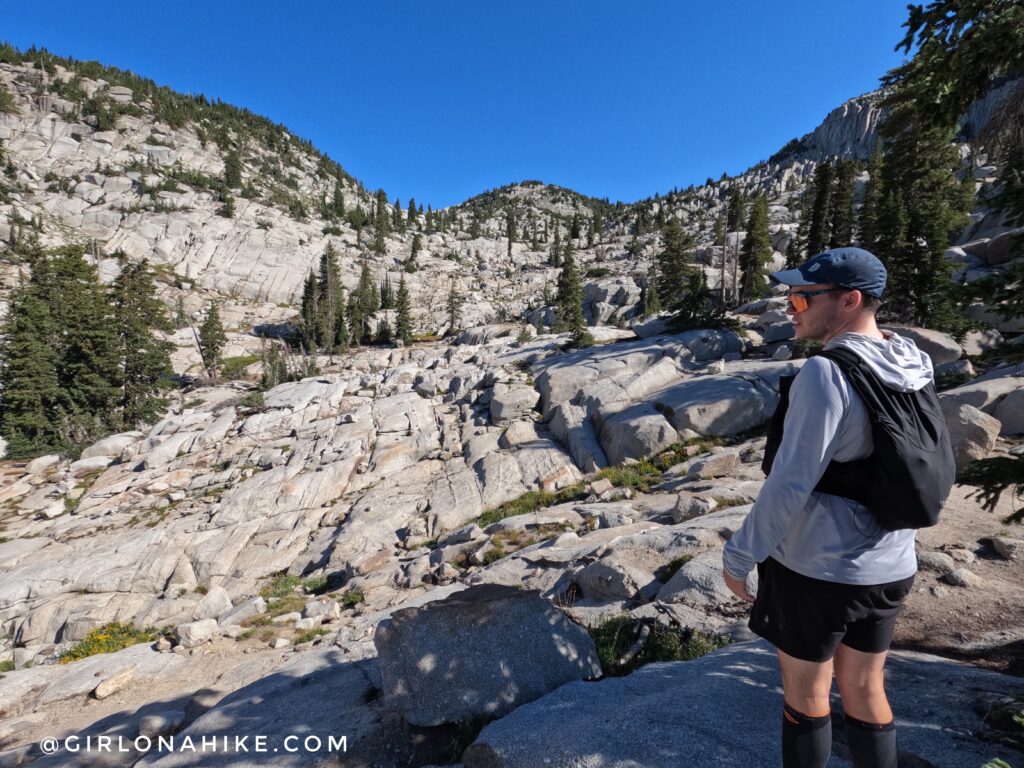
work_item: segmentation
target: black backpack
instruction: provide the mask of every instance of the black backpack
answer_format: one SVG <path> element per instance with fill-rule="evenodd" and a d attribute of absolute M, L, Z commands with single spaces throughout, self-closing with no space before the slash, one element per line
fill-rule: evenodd
<path fill-rule="evenodd" d="M 850 498 L 868 507 L 881 527 L 890 531 L 934 526 L 955 481 L 955 464 L 948 431 L 933 383 L 916 392 L 899 392 L 886 387 L 856 353 L 844 348 L 836 348 L 819 353 L 835 363 L 865 403 L 869 416 L 874 444 L 874 452 L 865 459 L 847 462 L 831 461 L 814 491 Z M 769 423 L 762 470 L 769 474 L 783 436 L 784 420 L 789 401 L 789 391 L 794 375 L 780 378 L 780 402 Z"/>

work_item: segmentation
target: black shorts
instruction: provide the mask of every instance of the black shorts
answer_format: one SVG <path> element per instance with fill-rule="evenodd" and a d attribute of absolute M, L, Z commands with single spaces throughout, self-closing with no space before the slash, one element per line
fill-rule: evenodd
<path fill-rule="evenodd" d="M 810 662 L 823 662 L 832 658 L 840 643 L 864 653 L 878 653 L 889 649 L 897 616 L 914 582 L 914 575 L 899 581 L 873 586 L 851 585 L 815 579 L 795 572 L 770 557 L 758 566 L 758 590 L 749 621 L 750 629 L 790 656 Z"/>

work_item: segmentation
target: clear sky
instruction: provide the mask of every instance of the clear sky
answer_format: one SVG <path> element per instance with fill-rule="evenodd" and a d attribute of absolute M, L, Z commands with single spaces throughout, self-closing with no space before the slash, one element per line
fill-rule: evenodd
<path fill-rule="evenodd" d="M 198 92 L 263 114 L 313 142 L 372 190 L 382 186 L 390 197 L 443 207 L 504 184 L 531 178 L 565 186 L 586 194 L 625 202 L 741 171 L 770 155 L 790 139 L 812 130 L 834 106 L 878 86 L 878 77 L 903 60 L 894 50 L 907 12 L 904 0 L 797 0 L 771 3 L 754 0 L 516 0 L 372 1 L 169 0 L 143 3 L 100 0 L 0 0 L 0 38 L 23 49 L 35 44 L 60 54 L 122 67 L 183 92 Z"/>

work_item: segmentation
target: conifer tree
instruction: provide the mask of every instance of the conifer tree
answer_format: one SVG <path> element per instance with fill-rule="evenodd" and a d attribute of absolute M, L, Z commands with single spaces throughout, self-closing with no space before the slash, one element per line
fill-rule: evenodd
<path fill-rule="evenodd" d="M 172 328 L 163 303 L 157 298 L 153 276 L 147 262 L 125 264 L 112 287 L 115 326 L 120 339 L 120 359 L 123 385 L 119 404 L 122 424 L 125 428 L 135 429 L 144 424 L 154 422 L 166 407 L 168 402 L 161 394 L 170 387 L 170 378 L 173 374 L 169 356 L 172 345 L 154 336 L 154 331 L 168 331 Z"/>
<path fill-rule="evenodd" d="M 61 427 L 65 422 L 70 404 L 60 386 L 57 376 L 58 352 L 54 342 L 58 332 L 49 307 L 37 281 L 28 280 L 10 294 L 8 314 L 4 319 L 0 340 L 0 433 L 8 443 L 8 458 L 20 459 L 65 450 L 69 445 Z"/>
<path fill-rule="evenodd" d="M 657 314 L 661 311 L 661 305 L 657 287 L 657 261 L 652 261 L 649 267 L 646 279 L 643 288 L 642 304 L 644 317 L 650 317 Z"/>
<path fill-rule="evenodd" d="M 343 218 L 346 213 L 341 181 L 337 181 L 334 188 L 331 210 L 333 217 Z"/>
<path fill-rule="evenodd" d="M 687 277 L 691 269 L 690 261 L 693 244 L 689 235 L 683 230 L 679 220 L 673 217 L 667 224 L 662 236 L 663 247 L 657 256 L 657 288 L 660 304 L 672 312 L 678 312 L 686 299 Z"/>
<path fill-rule="evenodd" d="M 573 346 L 583 347 L 593 343 L 593 339 L 587 328 L 582 305 L 583 293 L 579 273 L 575 264 L 571 240 L 567 240 L 557 284 L 555 332 L 570 332 Z"/>
<path fill-rule="evenodd" d="M 832 192 L 833 169 L 830 164 L 822 163 L 815 168 L 814 181 L 814 198 L 810 218 L 807 245 L 808 255 L 813 256 L 827 249 L 831 234 L 830 229 L 831 196 Z"/>
<path fill-rule="evenodd" d="M 434 221 L 434 215 L 431 206 L 428 204 L 427 210 L 425 216 L 425 231 L 427 234 L 431 234 L 435 232 Z"/>
<path fill-rule="evenodd" d="M 221 353 L 227 340 L 221 321 L 218 302 L 213 302 L 199 330 L 199 343 L 202 362 L 210 378 L 216 380 L 222 363 Z"/>
<path fill-rule="evenodd" d="M 337 347 L 337 318 L 341 305 L 341 286 L 340 269 L 337 259 L 337 253 L 329 243 L 320 260 L 316 291 L 315 340 L 318 348 L 322 349 L 332 355 Z"/>
<path fill-rule="evenodd" d="M 870 251 L 874 252 L 877 233 L 877 219 L 880 205 L 882 180 L 881 175 L 883 159 L 881 148 L 881 142 L 877 142 L 868 160 L 867 170 L 869 178 L 865 186 L 861 206 L 858 214 L 857 229 L 858 242 L 860 246 Z"/>
<path fill-rule="evenodd" d="M 854 168 L 852 161 L 843 160 L 836 164 L 834 186 L 830 201 L 830 227 L 829 248 L 850 246 L 853 241 Z"/>
<path fill-rule="evenodd" d="M 394 341 L 394 335 L 388 319 L 386 315 L 382 315 L 377 325 L 377 329 L 374 343 L 382 345 L 391 345 Z"/>
<path fill-rule="evenodd" d="M 764 195 L 758 195 L 754 200 L 746 227 L 746 235 L 741 249 L 739 266 L 742 271 L 739 299 L 740 303 L 745 303 L 762 296 L 767 293 L 768 287 L 764 272 L 772 257 L 773 252 L 769 229 L 767 200 Z"/>
<path fill-rule="evenodd" d="M 311 350 L 316 343 L 316 332 L 318 312 L 318 295 L 317 278 L 311 268 L 304 283 L 300 314 L 301 323 L 300 328 L 300 343 L 304 350 Z"/>
<path fill-rule="evenodd" d="M 450 279 L 450 285 L 446 305 L 448 320 L 448 328 L 445 335 L 454 335 L 459 328 L 461 320 L 461 307 L 462 299 L 456 289 L 455 278 Z"/>
<path fill-rule="evenodd" d="M 512 245 L 517 235 L 515 213 L 512 207 L 510 205 L 506 210 L 506 227 L 507 249 L 507 254 L 511 259 L 512 249 Z"/>
<path fill-rule="evenodd" d="M 405 346 L 411 346 L 413 340 L 410 298 L 404 275 L 400 279 L 397 297 L 397 304 L 396 331 L 397 339 L 402 342 Z"/>
<path fill-rule="evenodd" d="M 574 211 L 570 226 L 569 240 L 577 240 L 581 235 L 581 226 L 579 214 L 578 212 Z"/>
<path fill-rule="evenodd" d="M 384 254 L 386 250 L 386 237 L 390 231 L 390 221 L 387 209 L 387 200 L 386 195 L 383 189 L 379 189 L 376 196 L 374 239 L 374 249 L 377 253 Z"/>
<path fill-rule="evenodd" d="M 548 263 L 549 262 L 550 267 L 557 268 L 561 265 L 561 249 L 560 228 L 556 224 L 554 237 L 550 251 Z"/>
<path fill-rule="evenodd" d="M 402 211 L 402 207 L 399 198 L 396 198 L 393 204 L 392 211 L 392 227 L 393 231 L 401 232 L 405 232 L 405 223 Z"/>
<path fill-rule="evenodd" d="M 602 239 L 604 223 L 603 218 L 603 214 L 599 208 L 594 208 L 592 216 L 590 232 L 592 236 L 592 240 L 596 239 L 596 242 L 600 243 Z"/>
<path fill-rule="evenodd" d="M 737 183 L 730 187 L 727 208 L 727 231 L 734 232 L 741 230 L 744 225 L 746 218 L 746 208 L 747 200 L 745 194 Z"/>
<path fill-rule="evenodd" d="M 60 331 L 54 342 L 58 350 L 57 374 L 59 383 L 70 402 L 67 440 L 71 446 L 84 446 L 120 427 L 117 408 L 122 388 L 119 344 L 108 295 L 99 282 L 96 268 L 85 260 L 82 246 L 65 246 L 54 251 L 42 286 L 56 326 Z"/>
<path fill-rule="evenodd" d="M 224 183 L 227 188 L 232 189 L 241 187 L 242 183 L 241 174 L 242 167 L 240 157 L 237 151 L 232 149 L 226 155 L 224 161 Z"/>
<path fill-rule="evenodd" d="M 409 201 L 406 218 L 409 225 L 419 226 L 416 203 L 414 198 L 411 197 Z"/>

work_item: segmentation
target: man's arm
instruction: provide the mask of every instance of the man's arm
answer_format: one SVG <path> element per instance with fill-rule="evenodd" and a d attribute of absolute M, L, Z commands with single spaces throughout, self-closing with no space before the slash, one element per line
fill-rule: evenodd
<path fill-rule="evenodd" d="M 734 587 L 736 583 L 743 584 L 748 574 L 758 562 L 764 561 L 785 537 L 794 522 L 794 517 L 806 507 L 810 496 L 836 451 L 840 421 L 845 410 L 844 393 L 848 391 L 839 368 L 825 358 L 817 357 L 807 361 L 793 382 L 789 395 L 790 403 L 784 423 L 784 435 L 769 475 L 756 501 L 742 526 L 725 545 L 723 556 L 725 572 L 735 582 L 729 586 L 742 598 L 747 599 Z"/>

